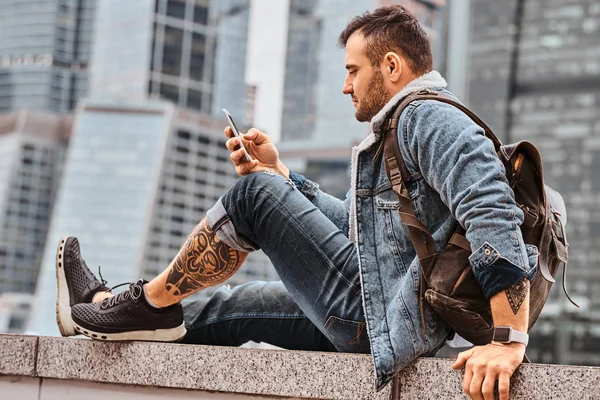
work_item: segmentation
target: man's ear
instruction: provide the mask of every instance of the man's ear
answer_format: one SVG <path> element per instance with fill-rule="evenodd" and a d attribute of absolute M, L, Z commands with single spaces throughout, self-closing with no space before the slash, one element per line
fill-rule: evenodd
<path fill-rule="evenodd" d="M 383 65 L 383 69 L 386 73 L 390 80 L 395 83 L 399 80 L 402 74 L 402 59 L 397 53 L 393 52 L 389 52 L 384 56 Z"/>

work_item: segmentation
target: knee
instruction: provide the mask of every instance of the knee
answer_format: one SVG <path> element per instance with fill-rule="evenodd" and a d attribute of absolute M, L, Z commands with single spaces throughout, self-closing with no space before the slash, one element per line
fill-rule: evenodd
<path fill-rule="evenodd" d="M 233 189 L 248 196 L 258 193 L 262 193 L 267 188 L 276 190 L 276 192 L 285 187 L 287 181 L 281 176 L 276 174 L 264 172 L 254 172 L 243 177 L 235 184 Z"/>

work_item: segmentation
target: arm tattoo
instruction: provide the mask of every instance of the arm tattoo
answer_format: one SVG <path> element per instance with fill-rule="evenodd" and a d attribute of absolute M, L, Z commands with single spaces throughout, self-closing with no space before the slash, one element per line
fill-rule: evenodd
<path fill-rule="evenodd" d="M 525 299 L 529 290 L 530 283 L 527 278 L 524 278 L 518 282 L 514 285 L 506 289 L 505 290 L 508 300 L 514 314 L 516 315 Z"/>
<path fill-rule="evenodd" d="M 205 287 L 216 285 L 226 280 L 236 272 L 240 263 L 240 253 L 223 243 L 209 225 L 205 218 L 197 226 L 187 239 L 184 245 L 180 250 L 171 267 L 165 286 L 166 290 L 173 295 L 178 296 L 189 294 Z"/>

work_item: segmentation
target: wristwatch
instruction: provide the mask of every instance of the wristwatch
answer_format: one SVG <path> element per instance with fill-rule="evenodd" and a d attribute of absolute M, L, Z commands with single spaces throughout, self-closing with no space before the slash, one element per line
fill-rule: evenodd
<path fill-rule="evenodd" d="M 492 341 L 503 343 L 507 343 L 516 342 L 521 343 L 527 346 L 529 338 L 528 334 L 514 329 L 508 326 L 496 326 L 494 332 Z"/>

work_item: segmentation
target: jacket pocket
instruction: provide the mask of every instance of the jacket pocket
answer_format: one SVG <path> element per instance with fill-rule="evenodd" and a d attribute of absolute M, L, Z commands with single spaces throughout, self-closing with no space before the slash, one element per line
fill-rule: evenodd
<path fill-rule="evenodd" d="M 393 191 L 390 183 L 388 182 L 375 190 L 375 203 L 378 209 L 391 209 L 395 210 L 398 209 L 400 203 L 397 194 Z M 419 185 L 419 181 L 413 181 L 408 185 L 408 189 L 411 199 L 414 200 L 418 197 L 420 192 Z"/>
<path fill-rule="evenodd" d="M 332 315 L 327 320 L 324 326 L 324 329 L 329 339 L 340 352 L 359 353 L 370 353 L 370 344 L 366 330 L 366 323 L 361 321 L 346 320 Z"/>

